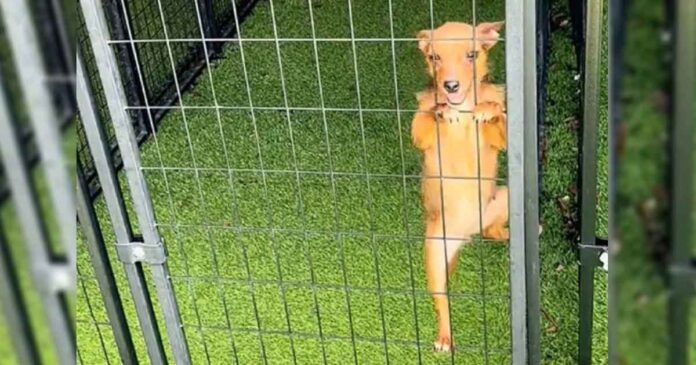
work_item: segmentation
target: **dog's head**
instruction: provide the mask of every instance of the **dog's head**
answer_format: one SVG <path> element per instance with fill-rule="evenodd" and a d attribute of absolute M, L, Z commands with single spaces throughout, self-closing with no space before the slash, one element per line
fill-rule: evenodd
<path fill-rule="evenodd" d="M 499 33 L 505 22 L 483 22 L 474 27 L 466 23 L 448 22 L 433 30 L 424 30 L 419 32 L 417 36 L 419 47 L 426 59 L 428 72 L 433 79 L 438 90 L 446 96 L 448 104 L 455 105 L 462 104 L 488 73 L 487 64 L 487 56 L 490 49 L 496 44 L 500 37 Z"/>

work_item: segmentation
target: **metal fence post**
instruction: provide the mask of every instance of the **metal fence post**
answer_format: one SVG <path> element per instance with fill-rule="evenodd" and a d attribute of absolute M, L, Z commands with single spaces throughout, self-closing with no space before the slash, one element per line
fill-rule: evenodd
<path fill-rule="evenodd" d="M 610 15 L 609 26 L 609 68 L 611 72 L 609 76 L 609 159 L 609 170 L 608 175 L 610 181 L 617 181 L 616 167 L 618 162 L 617 154 L 619 143 L 617 139 L 621 122 L 621 107 L 620 98 L 621 82 L 623 71 L 623 46 L 625 42 L 626 16 L 626 3 L 621 0 L 609 0 Z M 618 310 L 614 300 L 617 296 L 615 275 L 608 275 L 608 318 L 617 318 Z M 608 352 L 609 364 L 618 364 L 616 326 L 609 326 L 608 332 Z M 614 203 L 616 195 L 616 184 L 609 184 L 609 216 L 614 216 Z M 614 242 L 618 239 L 616 230 L 615 221 L 610 219 L 608 223 L 609 242 Z M 608 250 L 610 262 L 614 260 L 616 250 Z"/>
<path fill-rule="evenodd" d="M 523 58 L 523 51 L 521 46 L 523 37 L 522 2 L 514 0 L 507 0 L 506 5 L 506 76 L 508 135 L 508 180 L 509 192 L 510 270 L 511 314 L 512 364 L 517 365 L 527 364 L 526 325 L 526 282 L 524 278 L 525 273 L 524 230 L 524 201 L 522 194 L 524 165 L 523 164 L 523 132 L 520 121 L 524 119 L 523 76 L 522 63 L 511 61 Z"/>
<path fill-rule="evenodd" d="M 91 197 L 81 164 L 78 161 L 77 172 L 77 215 L 86 240 L 85 242 L 100 289 L 108 317 L 113 331 L 116 344 L 118 348 L 121 360 L 125 364 L 138 364 L 130 332 L 124 312 L 116 283 L 107 252 L 104 245 L 104 241 L 99 223 L 93 206 L 91 202 Z"/>
<path fill-rule="evenodd" d="M 523 364 L 538 364 L 540 360 L 540 316 L 538 236 L 539 232 L 538 199 L 538 187 L 537 100 L 536 89 L 537 85 L 536 66 L 537 39 L 536 0 L 506 0 L 506 75 L 508 130 L 508 151 L 510 251 L 511 313 L 512 337 L 512 363 L 516 365 Z"/>
<path fill-rule="evenodd" d="M 79 51 L 76 58 L 77 69 L 76 82 L 77 100 L 86 137 L 107 206 L 117 243 L 128 243 L 133 241 L 133 234 L 127 215 L 120 188 L 117 181 L 109 145 L 98 119 L 82 60 Z M 151 361 L 157 364 L 166 363 L 162 341 L 154 315 L 149 293 L 141 265 L 124 263 L 124 269 L 135 304 L 139 321 Z"/>
<path fill-rule="evenodd" d="M 526 293 L 528 364 L 539 364 L 541 360 L 540 341 L 540 268 L 539 245 L 539 213 L 538 204 L 539 200 L 538 167 L 537 90 L 537 72 L 536 0 L 524 0 L 524 10 L 523 14 L 524 28 L 523 48 L 524 72 L 524 132 L 523 153 L 524 165 L 524 233 Z"/>
<path fill-rule="evenodd" d="M 31 263 L 30 273 L 33 283 L 38 290 L 42 309 L 53 339 L 58 354 L 58 358 L 61 364 L 75 364 L 75 342 L 74 332 L 64 297 L 66 293 L 70 292 L 74 293 L 75 284 L 74 265 L 70 266 L 53 262 L 49 251 L 48 236 L 42 220 L 34 186 L 30 177 L 30 172 L 23 158 L 18 131 L 11 114 L 4 90 L 0 87 L 0 135 L 5 137 L 0 146 L 0 152 L 12 198 L 25 241 L 25 248 Z M 2 84 L 2 75 L 0 75 L 0 84 Z M 73 210 L 70 215 L 75 215 Z"/>
<path fill-rule="evenodd" d="M 688 0 L 678 0 L 676 4 L 676 16 L 674 49 L 676 49 L 672 73 L 673 81 L 671 116 L 672 123 L 671 138 L 671 191 L 670 234 L 671 252 L 669 272 L 670 293 L 668 302 L 670 347 L 669 352 L 669 363 L 673 365 L 685 365 L 689 363 L 690 304 L 691 296 L 696 295 L 696 263 L 693 259 L 693 253 L 691 245 L 693 224 L 692 220 L 693 210 L 693 195 L 694 153 L 693 149 L 696 113 L 694 102 L 696 98 L 696 44 L 693 40 L 693 36 L 696 32 L 696 2 Z"/>
<path fill-rule="evenodd" d="M 543 184 L 543 169 L 542 160 L 544 151 L 545 135 L 545 103 L 547 94 L 546 90 L 546 86 L 548 78 L 548 68 L 551 38 L 550 31 L 551 24 L 550 17 L 550 7 L 549 0 L 537 0 L 537 17 L 536 21 L 537 25 L 537 85 L 537 122 L 538 150 L 537 154 L 539 162 L 538 165 L 538 191 L 540 196 L 544 197 Z"/>
<path fill-rule="evenodd" d="M 594 298 L 594 279 L 595 269 L 598 264 L 598 253 L 596 231 L 597 159 L 597 137 L 598 133 L 600 72 L 603 0 L 588 0 L 586 8 L 586 20 L 583 52 L 584 58 L 583 72 L 584 76 L 583 87 L 583 99 L 581 151 L 580 207 L 579 282 L 579 319 L 578 360 L 581 365 L 591 364 L 592 358 L 592 341 Z"/>
<path fill-rule="evenodd" d="M 191 364 L 190 357 L 173 288 L 166 263 L 166 254 L 162 240 L 155 225 L 154 212 L 145 179 L 141 167 L 138 145 L 130 118 L 125 108 L 126 99 L 115 56 L 108 43 L 109 33 L 104 14 L 99 2 L 95 0 L 82 0 L 81 6 L 103 86 L 123 162 L 124 170 L 133 199 L 134 207 L 143 236 L 144 242 L 132 242 L 118 246 L 120 259 L 128 263 L 148 263 L 151 270 L 158 298 L 164 317 L 169 340 L 176 364 Z"/>
<path fill-rule="evenodd" d="M 123 80 L 123 87 L 127 89 L 126 98 L 127 96 L 128 105 L 145 106 L 144 100 L 145 96 L 138 84 L 138 80 L 136 73 L 137 66 L 133 52 L 136 52 L 124 43 L 115 46 L 118 51 L 117 56 Z M 128 22 L 128 14 L 124 12 L 119 0 L 111 0 L 103 3 L 107 10 L 109 15 L 107 18 L 113 31 L 113 38 L 121 40 L 128 39 L 128 34 L 126 30 L 126 22 Z M 148 110 L 138 110 L 134 112 L 137 116 L 136 121 L 140 133 L 150 134 L 152 131 L 149 123 L 146 123 Z M 147 85 L 143 89 L 148 90 Z M 141 81 L 145 84 L 145 79 Z"/>
<path fill-rule="evenodd" d="M 42 47 L 46 47 L 43 53 L 50 56 L 44 58 L 46 62 L 47 74 L 58 74 L 67 75 L 74 71 L 74 67 L 72 54 L 75 48 L 71 46 L 69 37 L 62 13 L 61 5 L 56 2 L 41 1 L 36 3 L 37 20 L 36 29 L 41 38 L 45 40 L 42 43 Z M 51 93 L 60 100 L 58 107 L 59 115 L 58 123 L 62 122 L 66 118 L 72 118 L 76 109 L 74 97 L 73 85 L 66 80 L 52 80 L 50 83 L 52 89 L 59 89 L 55 86 L 60 86 L 60 92 Z"/>
<path fill-rule="evenodd" d="M 0 221 L 0 300 L 11 335 L 11 341 L 14 346 L 17 359 L 23 364 L 41 364 L 40 358 L 37 351 L 35 337 L 32 331 L 23 297 L 16 272 L 16 267 L 13 262 L 4 235 L 3 228 Z"/>
<path fill-rule="evenodd" d="M 52 205 L 52 209 L 59 227 L 62 247 L 68 259 L 68 268 L 76 264 L 74 192 L 68 172 L 67 161 L 63 158 L 62 139 L 52 96 L 45 82 L 47 74 L 42 59 L 41 47 L 34 27 L 29 6 L 24 0 L 0 0 L 5 29 L 7 30 L 11 51 L 15 64 L 21 66 L 16 68 L 22 91 L 24 102 L 32 107 L 27 109 L 45 177 L 51 183 L 47 185 Z"/>

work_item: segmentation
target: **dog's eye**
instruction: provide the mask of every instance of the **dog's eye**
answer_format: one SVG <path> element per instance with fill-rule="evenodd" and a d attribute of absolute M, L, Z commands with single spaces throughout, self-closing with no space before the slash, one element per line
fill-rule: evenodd
<path fill-rule="evenodd" d="M 429 57 L 432 62 L 438 61 L 440 60 L 440 56 L 436 54 L 431 54 Z"/>
<path fill-rule="evenodd" d="M 472 60 L 478 57 L 478 51 L 470 51 L 469 53 L 468 51 L 467 58 L 470 60 Z"/>

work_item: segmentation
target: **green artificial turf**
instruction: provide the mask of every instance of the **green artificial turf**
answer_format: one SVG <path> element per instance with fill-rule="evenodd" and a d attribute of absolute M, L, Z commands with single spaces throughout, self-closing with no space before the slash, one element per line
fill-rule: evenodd
<path fill-rule="evenodd" d="M 409 143 L 409 129 L 415 103 L 414 93 L 427 85 L 421 55 L 412 41 L 318 42 L 321 94 L 313 42 L 280 42 L 283 76 L 279 72 L 276 42 L 254 41 L 242 43 L 254 110 L 250 112 L 240 48 L 232 43 L 183 99 L 184 110 L 170 110 L 157 134 L 142 150 L 142 161 L 161 234 L 169 252 L 168 262 L 194 364 L 262 364 L 264 356 L 268 364 L 301 364 L 330 363 L 393 364 L 421 363 L 497 364 L 510 362 L 508 247 L 502 243 L 480 242 L 462 249 L 459 267 L 451 283 L 453 326 L 458 351 L 453 355 L 432 353 L 431 347 L 436 328 L 430 298 L 425 292 L 422 244 L 423 226 L 419 195 L 419 155 Z M 555 199 L 567 195 L 576 178 L 577 134 L 567 119 L 577 113 L 575 62 L 567 28 L 553 33 L 547 116 L 548 155 L 544 168 L 544 189 L 549 199 L 540 203 L 546 230 L 542 236 L 542 304 L 557 328 L 543 331 L 543 363 L 567 364 L 576 362 L 577 322 L 577 268 L 573 244 L 565 238 L 562 214 Z M 88 365 L 118 358 L 86 253 L 81 249 L 79 266 L 83 286 L 78 290 L 77 327 L 80 359 Z M 279 38 L 351 38 L 350 23 L 346 2 L 313 1 L 317 34 L 313 34 L 305 1 L 275 2 Z M 388 2 L 352 1 L 355 38 L 392 38 Z M 393 3 L 394 38 L 412 38 L 416 32 L 431 25 L 428 0 Z M 598 273 L 595 363 L 606 363 L 606 275 Z M 274 38 L 269 2 L 261 2 L 242 26 L 243 38 Z M 447 20 L 471 21 L 471 7 L 452 0 L 434 1 L 434 25 Z M 495 21 L 505 17 L 502 0 L 477 5 L 477 21 Z M 145 358 L 143 341 L 139 338 L 134 309 L 125 285 L 120 286 L 141 360 Z M 492 52 L 492 79 L 504 81 L 504 46 L 502 42 Z M 108 222 L 101 197 L 97 202 L 103 225 Z M 291 110 L 286 113 L 282 78 Z M 114 261 L 119 283 L 124 284 L 122 272 Z M 604 176 L 599 191 L 607 190 Z M 107 229 L 107 244 L 114 239 Z M 552 323 L 542 318 L 544 329 Z"/>

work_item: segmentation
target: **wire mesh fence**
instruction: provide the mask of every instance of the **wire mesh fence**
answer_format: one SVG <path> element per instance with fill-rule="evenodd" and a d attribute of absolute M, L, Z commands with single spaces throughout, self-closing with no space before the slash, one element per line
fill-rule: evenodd
<path fill-rule="evenodd" d="M 205 56 L 202 45 L 197 43 L 175 45 L 172 51 L 176 72 L 172 73 L 168 66 L 168 55 L 165 49 L 155 44 L 124 44 L 116 47 L 116 53 L 130 105 L 144 106 L 143 101 L 145 94 L 153 105 L 169 106 L 176 102 L 175 78 L 183 90 L 189 89 L 206 66 Z M 102 2 L 113 39 L 125 41 L 130 39 L 147 38 L 163 38 L 158 6 L 155 1 L 128 1 L 111 0 Z M 237 6 L 240 19 L 244 18 L 256 1 L 248 0 L 235 2 L 200 0 L 199 5 L 207 10 L 202 16 L 207 37 L 229 37 L 233 35 L 232 6 Z M 177 37 L 195 37 L 199 28 L 196 19 L 190 16 L 194 11 L 194 2 L 177 0 L 164 2 L 161 10 Z M 84 56 L 85 65 L 96 100 L 100 117 L 106 127 L 110 124 L 103 93 L 102 86 L 98 79 L 93 57 L 93 52 L 89 43 L 82 13 L 78 12 L 79 29 L 78 34 L 78 44 Z M 141 110 L 135 110 L 132 116 L 138 142 L 142 143 L 147 140 L 166 113 L 168 109 L 160 109 L 150 117 Z M 89 155 L 82 127 L 78 125 L 78 156 L 84 167 L 93 197 L 99 190 L 92 159 Z M 112 131 L 108 126 L 106 132 L 118 170 L 122 167 L 120 157 Z M 209 60 L 218 57 L 219 48 L 212 46 L 207 56 Z M 141 81 L 136 73 L 136 60 L 143 71 Z"/>
<path fill-rule="evenodd" d="M 127 269 L 152 273 L 156 298 L 163 310 L 163 328 L 172 348 L 162 348 L 158 326 L 142 326 L 157 315 L 136 305 L 136 313 L 151 357 L 172 357 L 182 363 L 271 363 L 360 362 L 372 358 L 390 361 L 500 363 L 535 355 L 539 340 L 533 334 L 538 315 L 525 316 L 527 299 L 534 310 L 536 209 L 520 198 L 536 194 L 536 109 L 535 84 L 536 27 L 523 28 L 522 17 L 534 20 L 534 2 L 508 5 L 508 20 L 503 2 L 464 5 L 446 1 L 390 2 L 264 2 L 256 5 L 253 15 L 242 23 L 243 2 L 230 7 L 190 1 L 180 7 L 168 2 L 120 2 L 126 36 L 115 35 L 106 5 L 84 0 L 80 2 L 108 108 L 85 93 L 80 109 L 97 111 L 82 124 L 103 187 L 111 220 L 129 208 L 137 218 L 137 233 L 123 232 L 117 241 L 117 256 Z M 421 153 L 411 146 L 410 119 L 433 112 L 419 108 L 413 95 L 428 84 L 415 34 L 454 18 L 476 25 L 507 19 L 509 28 L 490 52 L 490 82 L 508 83 L 508 117 L 515 122 L 509 134 L 514 159 L 482 177 L 480 172 L 421 174 Z M 426 233 L 420 194 L 422 180 L 444 181 L 445 186 L 470 187 L 476 207 L 484 206 L 480 191 L 504 183 L 509 170 L 516 185 L 511 188 L 511 246 L 478 237 L 484 208 L 477 208 L 474 227 L 460 233 Z M 471 242 L 460 249 L 459 267 L 442 294 L 427 286 L 424 252 L 442 239 Z M 445 295 L 457 351 L 444 356 L 431 352 L 437 326 L 430 296 Z M 124 199 L 111 169 L 111 135 L 118 141 L 129 189 Z M 209 33 L 210 11 L 232 11 L 231 35 Z M 203 54 L 200 76 L 192 82 L 180 60 L 194 48 Z M 522 41 L 532 47 L 525 66 L 513 66 L 504 59 L 523 55 Z M 151 141 L 138 149 L 141 114 L 151 133 Z M 129 48 L 134 68 L 124 73 L 118 52 Z M 456 126 L 471 125 L 478 137 L 480 128 L 470 120 L 475 99 Z M 166 99 L 157 90 L 168 79 L 175 94 Z M 470 44 L 486 41 L 468 35 L 469 39 L 429 40 Z M 130 289 L 149 281 L 128 277 Z M 89 323 L 103 325 L 86 306 Z M 470 146 L 474 156 L 481 147 L 477 137 Z M 91 78 L 88 65 L 77 77 Z M 523 133 L 522 119 L 534 127 Z M 520 43 L 509 47 L 508 35 Z M 120 229 L 136 224 L 125 220 Z M 521 163 L 530 174 L 523 177 Z"/>

